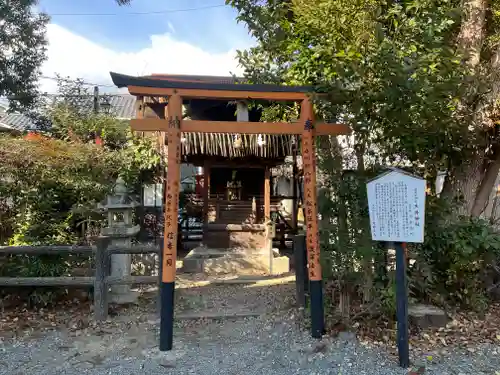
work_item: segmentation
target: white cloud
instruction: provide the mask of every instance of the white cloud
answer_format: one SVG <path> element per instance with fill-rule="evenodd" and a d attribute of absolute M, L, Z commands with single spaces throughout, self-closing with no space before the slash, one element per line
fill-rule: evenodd
<path fill-rule="evenodd" d="M 224 53 L 216 54 L 205 51 L 196 46 L 174 39 L 170 33 L 150 36 L 150 45 L 146 48 L 130 53 L 111 50 L 74 33 L 56 24 L 50 24 L 47 29 L 48 47 L 48 59 L 42 67 L 43 75 L 53 77 L 55 73 L 73 78 L 81 78 L 89 82 L 101 84 L 112 84 L 109 74 L 110 71 L 133 75 L 144 75 L 154 73 L 179 74 L 226 75 L 231 73 L 242 74 L 242 69 L 237 66 L 236 55 L 236 49 L 247 46 L 235 46 L 235 49 Z M 56 88 L 55 80 L 41 79 L 41 90 L 45 92 L 54 92 Z"/>

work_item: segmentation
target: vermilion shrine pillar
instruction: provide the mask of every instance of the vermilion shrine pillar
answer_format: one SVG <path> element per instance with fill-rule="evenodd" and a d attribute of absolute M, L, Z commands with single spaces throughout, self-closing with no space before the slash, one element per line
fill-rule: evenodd
<path fill-rule="evenodd" d="M 304 181 L 304 195 L 306 227 L 306 244 L 308 263 L 308 271 L 310 283 L 311 320 L 312 336 L 319 339 L 323 334 L 324 328 L 323 300 L 322 293 L 322 274 L 320 260 L 320 251 L 318 223 L 317 200 L 316 175 L 315 126 L 313 107 L 309 99 L 304 99 L 301 104 L 301 111 L 300 120 L 304 125 L 304 129 L 302 135 L 302 150 Z"/>
<path fill-rule="evenodd" d="M 181 151 L 181 131 L 180 126 L 182 118 L 182 98 L 178 95 L 174 94 L 169 97 L 165 116 L 168 120 L 167 141 L 168 145 L 167 150 L 167 178 L 165 202 L 164 241 L 162 251 L 161 288 L 161 312 L 160 335 L 160 351 L 172 350 L 173 341 L 173 329 L 174 297 L 176 270 L 177 244 L 178 230 L 178 213 Z"/>

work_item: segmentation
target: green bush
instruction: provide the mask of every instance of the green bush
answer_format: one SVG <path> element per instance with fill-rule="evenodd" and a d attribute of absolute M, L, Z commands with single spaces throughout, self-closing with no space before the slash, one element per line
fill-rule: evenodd
<path fill-rule="evenodd" d="M 414 264 L 409 267 L 410 290 L 417 299 L 450 306 L 458 306 L 466 308 L 483 309 L 487 303 L 487 286 L 485 276 L 493 263 L 500 257 L 500 235 L 486 220 L 464 217 L 456 217 L 448 215 L 446 208 L 442 209 L 442 204 L 430 199 L 426 225 L 425 240 L 423 244 L 411 248 L 411 255 L 415 260 Z"/>
<path fill-rule="evenodd" d="M 424 244 L 408 244 L 410 264 L 408 270 L 410 297 L 413 301 L 435 304 L 451 308 L 462 308 L 482 310 L 488 306 L 488 287 L 492 285 L 492 265 L 500 259 L 500 235 L 487 220 L 458 216 L 454 207 L 444 200 L 430 194 L 427 197 L 425 239 Z M 318 197 L 318 208 L 323 217 L 321 234 L 322 256 L 325 279 L 334 283 L 336 290 L 346 289 L 353 298 L 359 298 L 362 291 L 366 297 L 367 282 L 371 282 L 371 300 L 378 301 L 382 314 L 392 316 L 395 311 L 395 285 L 394 264 L 388 264 L 390 270 L 386 271 L 386 244 L 373 242 L 362 235 L 370 232 L 367 226 L 367 211 L 362 196 L 364 185 L 358 184 L 352 179 L 344 179 L 337 186 L 340 193 L 332 198 L 322 188 Z M 364 263 L 368 259 L 373 260 L 373 279 L 371 280 Z"/>
<path fill-rule="evenodd" d="M 75 141 L 71 142 L 32 135 L 25 138 L 4 136 L 0 136 L 0 176 L 2 176 L 0 187 L 0 196 L 4 198 L 4 207 L 1 224 L 7 227 L 2 231 L 9 236 L 1 239 L 4 244 L 15 245 L 39 245 L 76 244 L 79 238 L 76 232 L 77 223 L 92 214 L 97 202 L 102 199 L 111 188 L 120 171 L 121 165 L 114 157 L 114 153 L 94 144 Z M 31 257 L 17 255 L 0 258 L 0 276 L 9 277 L 52 277 L 68 275 L 81 257 L 53 255 Z M 34 288 L 23 288 L 13 293 L 29 303 L 46 304 L 61 293 L 61 289 L 43 289 L 40 293 Z M 3 294 L 13 292 L 4 289 Z"/>
<path fill-rule="evenodd" d="M 93 108 L 88 106 L 88 99 L 93 93 L 79 81 L 75 83 L 61 78 L 58 83 L 59 100 L 55 102 L 40 103 L 38 110 L 39 120 L 51 125 L 38 127 L 45 129 L 44 135 L 31 133 L 24 137 L 0 136 L 0 244 L 21 245 L 41 245 L 78 244 L 87 240 L 88 229 L 85 225 L 91 222 L 98 228 L 105 218 L 95 210 L 98 204 L 111 190 L 118 176 L 122 177 L 131 189 L 154 180 L 160 162 L 160 158 L 154 137 L 145 137 L 131 132 L 127 121 L 119 120 L 105 113 L 94 113 Z M 88 264 L 88 257 L 46 255 L 30 257 L 16 256 L 0 259 L 0 276 L 16 276 L 35 277 L 68 275 L 72 268 Z M 36 297 L 34 302 L 47 303 L 50 299 Z M 35 293 L 29 295 L 35 295 L 45 297 L 45 293 Z M 96 144 L 97 136 L 101 141 Z"/>

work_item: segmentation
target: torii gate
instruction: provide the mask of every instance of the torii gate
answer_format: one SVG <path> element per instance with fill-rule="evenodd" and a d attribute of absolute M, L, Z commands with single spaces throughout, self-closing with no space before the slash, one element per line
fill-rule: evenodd
<path fill-rule="evenodd" d="M 308 96 L 312 87 L 292 86 L 237 84 L 226 82 L 232 78 L 222 77 L 176 76 L 161 76 L 133 77 L 110 72 L 114 84 L 119 87 L 127 87 L 130 94 L 137 96 L 137 119 L 131 120 L 131 128 L 135 131 L 159 131 L 166 132 L 168 141 L 168 167 L 165 203 L 165 219 L 161 274 L 161 306 L 160 351 L 172 350 L 173 340 L 173 322 L 178 226 L 177 220 L 178 210 L 181 151 L 181 132 L 248 134 L 293 134 L 301 136 L 304 179 L 304 196 L 307 227 L 306 232 L 306 242 L 310 285 L 312 336 L 320 339 L 324 330 L 322 283 L 318 229 L 316 186 L 316 162 L 315 137 L 322 135 L 341 135 L 350 133 L 350 128 L 343 124 L 315 123 L 313 106 Z M 182 105 L 184 99 L 199 99 L 240 100 L 255 99 L 275 101 L 293 101 L 301 103 L 300 121 L 295 123 L 275 122 L 271 123 L 257 122 L 203 121 L 182 119 Z M 144 105 L 143 100 L 144 96 L 168 98 L 164 118 L 144 118 Z"/>

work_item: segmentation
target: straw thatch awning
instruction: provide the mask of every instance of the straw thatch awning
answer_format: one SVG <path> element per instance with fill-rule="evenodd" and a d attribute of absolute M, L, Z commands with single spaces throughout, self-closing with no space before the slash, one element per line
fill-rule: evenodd
<path fill-rule="evenodd" d="M 181 138 L 182 144 L 182 154 L 188 156 L 200 155 L 215 156 L 219 156 L 227 158 L 239 158 L 251 156 L 255 157 L 276 159 L 285 157 L 291 154 L 292 150 L 292 135 L 261 135 L 260 137 L 264 142 L 259 145 L 258 138 L 260 136 L 253 134 L 238 134 L 216 133 L 183 133 Z"/>

